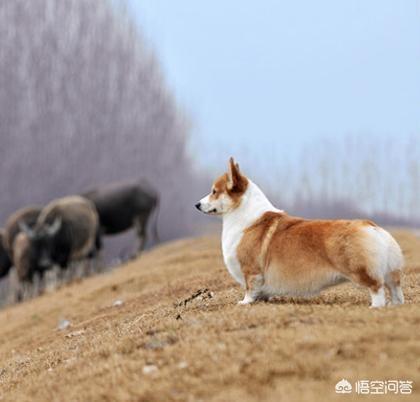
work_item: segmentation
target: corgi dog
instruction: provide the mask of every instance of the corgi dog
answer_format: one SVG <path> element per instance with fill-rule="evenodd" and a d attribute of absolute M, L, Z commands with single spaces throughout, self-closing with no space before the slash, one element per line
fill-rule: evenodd
<path fill-rule="evenodd" d="M 228 165 L 228 171 L 215 180 L 210 193 L 195 205 L 197 209 L 207 214 L 220 215 L 223 219 L 222 242 L 223 258 L 228 271 L 232 276 L 245 290 L 245 296 L 238 304 L 248 304 L 260 300 L 266 300 L 273 296 L 309 297 L 316 295 L 323 289 L 349 280 L 368 289 L 371 297 L 371 307 L 382 307 L 386 305 L 386 287 L 389 291 L 392 304 L 403 304 L 404 300 L 400 279 L 404 261 L 400 246 L 387 231 L 368 220 L 309 220 L 292 216 L 274 207 L 259 187 L 241 172 L 237 163 L 231 158 Z"/>

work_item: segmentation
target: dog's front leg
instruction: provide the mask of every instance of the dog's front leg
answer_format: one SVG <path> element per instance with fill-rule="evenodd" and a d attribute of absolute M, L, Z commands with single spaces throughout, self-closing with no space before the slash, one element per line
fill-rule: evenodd
<path fill-rule="evenodd" d="M 256 301 L 263 298 L 263 294 L 262 289 L 264 283 L 264 279 L 262 274 L 252 274 L 254 275 L 249 275 L 245 277 L 246 283 L 246 292 L 243 300 L 239 301 L 238 304 L 243 305 L 254 303 Z"/>
<path fill-rule="evenodd" d="M 250 292 L 246 291 L 244 298 L 244 299 L 238 302 L 239 305 L 243 305 L 250 304 L 256 301 L 258 299 Z"/>

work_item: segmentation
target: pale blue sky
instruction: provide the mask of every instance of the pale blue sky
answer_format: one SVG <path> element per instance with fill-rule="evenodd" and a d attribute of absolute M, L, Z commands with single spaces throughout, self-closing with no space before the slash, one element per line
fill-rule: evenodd
<path fill-rule="evenodd" d="M 304 145 L 313 143 L 325 137 L 330 138 L 341 136 L 407 137 L 420 134 L 420 2 L 411 0 L 286 1 L 266 0 L 257 1 L 229 0 L 198 1 L 194 0 L 128 0 L 130 10 L 161 63 L 167 82 L 181 105 L 193 120 L 192 149 L 206 167 L 215 168 L 231 154 L 243 159 L 263 160 L 268 150 L 275 157 L 293 157 Z"/>

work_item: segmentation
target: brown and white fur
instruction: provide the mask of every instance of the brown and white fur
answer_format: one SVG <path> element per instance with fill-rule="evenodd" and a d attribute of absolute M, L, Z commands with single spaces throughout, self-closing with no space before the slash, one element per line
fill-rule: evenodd
<path fill-rule="evenodd" d="M 240 172 L 239 166 L 230 158 L 228 172 L 221 176 L 214 182 L 211 193 L 202 199 L 195 205 L 199 210 L 208 214 L 221 215 L 223 219 L 222 246 L 224 261 L 229 272 L 235 280 L 245 288 L 245 298 L 238 304 L 248 304 L 260 299 L 267 299 L 273 296 L 295 296 L 307 297 L 315 295 L 325 288 L 350 280 L 357 284 L 368 288 L 371 296 L 371 307 L 383 307 L 386 303 L 385 287 L 389 289 L 392 305 L 405 303 L 400 281 L 401 272 L 404 262 L 401 250 L 394 238 L 385 230 L 369 220 L 308 220 L 291 216 L 273 206 L 258 186 Z"/>

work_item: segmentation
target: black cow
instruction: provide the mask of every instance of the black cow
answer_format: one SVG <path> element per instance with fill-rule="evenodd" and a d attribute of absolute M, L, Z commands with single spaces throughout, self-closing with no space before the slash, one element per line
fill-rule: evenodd
<path fill-rule="evenodd" d="M 91 200 L 95 205 L 98 212 L 101 230 L 102 235 L 112 235 L 121 233 L 134 227 L 136 228 L 139 241 L 139 252 L 143 251 L 147 238 L 147 224 L 152 213 L 158 207 L 159 199 L 157 192 L 151 186 L 144 182 L 133 181 L 131 182 L 118 182 L 110 184 L 84 194 L 82 195 Z M 158 240 L 157 229 L 157 216 L 153 228 L 154 237 L 156 242 Z"/>
<path fill-rule="evenodd" d="M 67 268 L 70 261 L 82 259 L 95 256 L 96 242 L 99 225 L 98 215 L 95 207 L 91 201 L 79 196 L 69 196 L 53 201 L 44 208 L 38 218 L 35 227 L 32 229 L 22 224 L 23 229 L 30 240 L 32 252 L 38 265 L 43 269 L 48 269 L 56 264 L 63 268 Z"/>
<path fill-rule="evenodd" d="M 4 277 L 8 274 L 11 267 L 12 267 L 12 263 L 7 251 L 4 245 L 4 237 L 5 237 L 3 229 L 0 229 L 0 279 Z"/>

